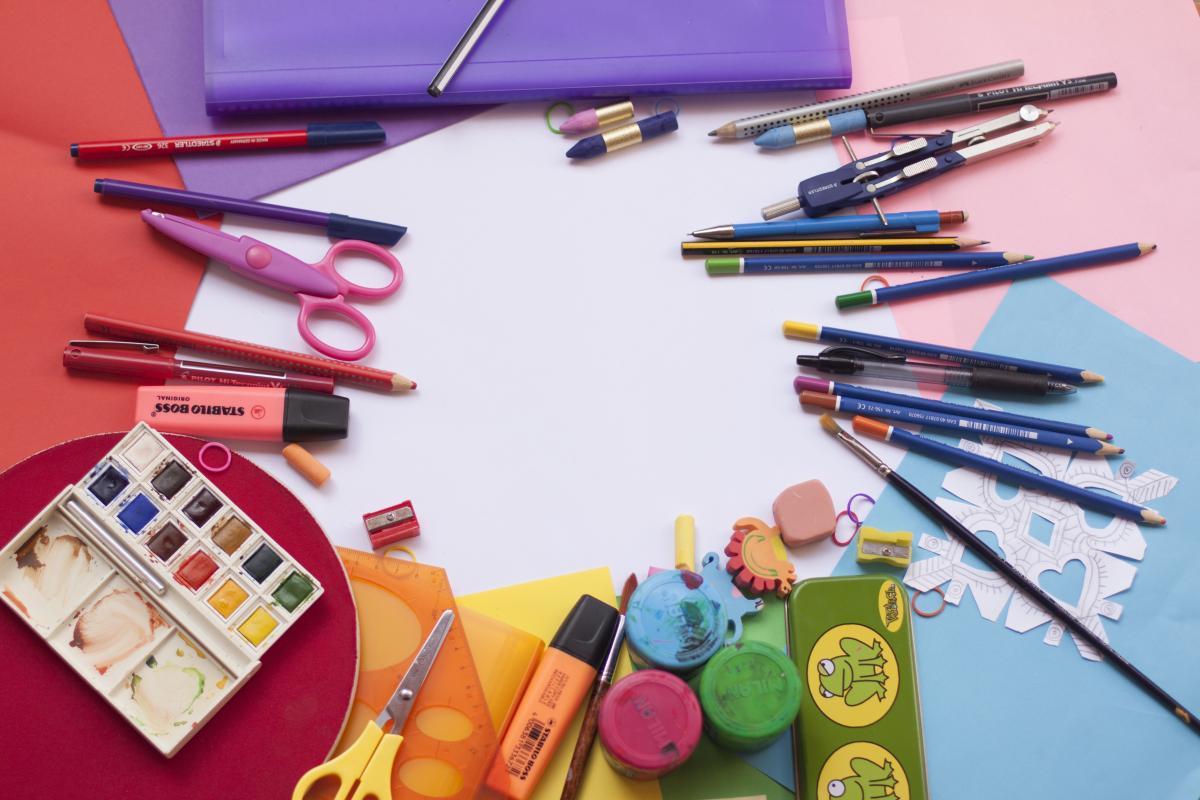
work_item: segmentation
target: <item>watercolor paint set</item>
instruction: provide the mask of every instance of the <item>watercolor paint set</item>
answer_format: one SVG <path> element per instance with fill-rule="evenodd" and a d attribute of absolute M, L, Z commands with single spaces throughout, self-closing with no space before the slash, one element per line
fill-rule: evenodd
<path fill-rule="evenodd" d="M 171 757 L 259 669 L 261 656 L 322 594 L 321 584 L 159 434 L 144 423 L 134 428 L 80 482 L 67 487 L 0 551 L 0 597 L 82 677 L 163 754 Z"/>

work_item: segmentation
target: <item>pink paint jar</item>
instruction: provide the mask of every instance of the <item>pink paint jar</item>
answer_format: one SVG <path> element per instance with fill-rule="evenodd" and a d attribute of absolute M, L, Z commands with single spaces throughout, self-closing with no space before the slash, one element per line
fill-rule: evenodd
<path fill-rule="evenodd" d="M 642 780 L 657 779 L 682 765 L 693 754 L 701 735 L 703 718 L 699 702 L 690 687 L 675 675 L 659 670 L 642 670 L 617 681 L 605 696 L 600 708 L 598 725 L 599 737 L 607 760 L 616 771 L 630 778 Z"/>

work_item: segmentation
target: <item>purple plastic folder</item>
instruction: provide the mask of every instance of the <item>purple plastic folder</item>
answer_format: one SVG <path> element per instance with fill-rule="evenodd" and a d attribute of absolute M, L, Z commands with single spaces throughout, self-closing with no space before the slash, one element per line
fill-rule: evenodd
<path fill-rule="evenodd" d="M 430 98 L 425 89 L 481 7 L 482 0 L 205 0 L 205 73 L 207 110 L 211 114 L 314 108 L 471 104 L 523 100 L 849 87 L 851 77 L 844 0 L 507 0 L 442 98 Z"/>
<path fill-rule="evenodd" d="M 109 4 L 137 68 L 164 135 L 201 135 L 214 132 L 300 128 L 313 121 L 356 120 L 365 118 L 363 112 L 273 114 L 269 117 L 210 118 L 204 111 L 203 0 L 110 0 Z M 196 155 L 174 159 L 188 190 L 250 199 L 268 194 L 465 119 L 485 109 L 477 106 L 374 111 L 368 117 L 382 124 L 387 134 L 387 144 L 377 146 Z M 147 133 L 119 129 L 115 120 L 112 132 L 115 136 Z M 355 214 L 353 206 L 340 206 L 337 211 Z"/>

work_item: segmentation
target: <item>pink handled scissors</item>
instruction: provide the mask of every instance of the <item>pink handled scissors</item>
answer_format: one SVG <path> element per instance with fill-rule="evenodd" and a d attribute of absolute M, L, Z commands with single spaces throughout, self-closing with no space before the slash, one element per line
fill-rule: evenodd
<path fill-rule="evenodd" d="M 303 339 L 318 352 L 329 357 L 353 361 L 365 357 L 375 345 L 375 330 L 368 318 L 346 301 L 347 297 L 381 298 L 396 293 L 404 278 L 402 265 L 387 249 L 364 241 L 345 240 L 335 243 L 320 261 L 310 264 L 274 247 L 247 236 L 236 237 L 180 217 L 144 209 L 141 214 L 144 221 L 160 232 L 199 252 L 228 265 L 235 272 L 252 280 L 296 295 L 301 305 L 298 321 L 298 329 Z M 388 285 L 376 288 L 352 283 L 339 274 L 335 265 L 337 256 L 348 251 L 364 253 L 383 263 L 393 274 Z M 309 319 L 315 312 L 326 312 L 343 317 L 360 330 L 364 337 L 364 343 L 353 351 L 337 348 L 318 338 L 310 328 Z"/>

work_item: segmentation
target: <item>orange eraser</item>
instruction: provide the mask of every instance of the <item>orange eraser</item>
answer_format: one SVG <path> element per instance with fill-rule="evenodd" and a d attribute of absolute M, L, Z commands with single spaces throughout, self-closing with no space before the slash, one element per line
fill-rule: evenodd
<path fill-rule="evenodd" d="M 286 446 L 282 451 L 285 459 L 291 466 L 315 486 L 320 487 L 328 480 L 331 474 L 330 470 L 300 445 L 294 443 Z"/>

